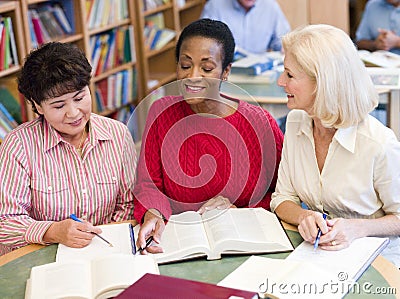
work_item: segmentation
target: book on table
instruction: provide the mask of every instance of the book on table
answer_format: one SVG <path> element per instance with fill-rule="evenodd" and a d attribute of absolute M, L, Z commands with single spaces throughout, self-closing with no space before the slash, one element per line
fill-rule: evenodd
<path fill-rule="evenodd" d="M 371 52 L 367 50 L 358 50 L 358 52 L 359 56 L 366 66 L 372 66 L 388 68 L 399 68 L 400 66 L 400 55 L 398 54 L 383 50 L 379 50 Z"/>
<path fill-rule="evenodd" d="M 275 214 L 264 209 L 260 208 L 237 208 L 239 209 L 213 210 L 207 211 L 202 215 L 193 211 L 189 211 L 176 215 L 172 215 L 169 220 L 162 235 L 161 244 L 160 244 L 165 252 L 154 255 L 158 263 L 163 263 L 205 256 L 210 260 L 221 258 L 221 254 L 237 254 L 260 253 L 286 252 L 293 250 L 293 246 L 279 220 Z"/>
<path fill-rule="evenodd" d="M 184 298 L 207 299 L 229 299 L 257 299 L 259 295 L 255 292 L 253 292 L 218 286 L 213 284 L 162 275 L 146 274 L 117 296 L 114 299 L 128 299 L 132 298 L 149 299 L 157 298 L 170 299 Z M 156 285 L 156 290 L 153 289 Z"/>
<path fill-rule="evenodd" d="M 98 237 L 94 237 L 89 245 L 83 248 L 72 248 L 59 243 L 56 255 L 56 262 L 32 268 L 30 278 L 27 283 L 26 299 L 47 298 L 109 298 L 117 295 L 146 273 L 159 274 L 158 265 L 152 255 L 136 255 L 135 239 L 133 226 L 129 223 L 98 225 L 102 230 L 101 236 L 111 243 L 112 247 Z"/>
<path fill-rule="evenodd" d="M 158 264 L 200 257 L 206 257 L 210 260 L 221 258 L 221 254 L 235 254 L 287 252 L 293 250 L 293 246 L 277 216 L 273 213 L 261 208 L 237 208 L 239 209 L 212 210 L 201 215 L 193 210 L 171 216 L 162 235 L 161 243 L 164 253 L 153 254 Z M 84 248 L 72 248 L 59 244 L 57 252 L 56 261 L 72 261 L 78 258 L 88 259 L 111 254 L 120 253 L 130 254 L 135 243 L 131 236 L 137 234 L 140 225 L 135 226 L 133 234 L 129 228 L 129 223 L 104 225 L 99 226 L 102 230 L 101 235 L 115 246 L 110 247 L 96 236 L 89 245 Z"/>
<path fill-rule="evenodd" d="M 356 282 L 368 267 L 389 243 L 389 238 L 365 237 L 354 240 L 347 248 L 337 251 L 329 251 L 318 248 L 315 252 L 312 244 L 305 242 L 301 243 L 286 259 L 275 259 L 256 256 L 252 256 L 219 283 L 220 286 L 233 287 L 244 290 L 270 293 L 280 298 L 326 298 L 341 298 L 349 292 Z"/>
<path fill-rule="evenodd" d="M 111 298 L 119 294 L 147 273 L 159 274 L 158 267 L 153 257 L 149 255 L 114 254 L 112 255 L 107 255 L 87 260 L 78 259 L 74 261 L 62 262 L 56 262 L 33 267 L 29 278 L 27 284 L 25 295 L 25 299 L 58 298 L 95 299 Z"/>

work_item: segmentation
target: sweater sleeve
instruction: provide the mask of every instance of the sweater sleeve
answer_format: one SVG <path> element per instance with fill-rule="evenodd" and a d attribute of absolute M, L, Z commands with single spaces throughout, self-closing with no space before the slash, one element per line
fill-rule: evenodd
<path fill-rule="evenodd" d="M 149 209 L 156 209 L 161 212 L 165 219 L 169 219 L 172 212 L 169 200 L 164 191 L 163 170 L 161 155 L 161 147 L 163 138 L 160 134 L 160 125 L 162 125 L 162 121 L 159 121 L 162 115 L 156 101 L 151 107 L 146 122 L 146 124 L 142 140 L 142 145 L 137 168 L 137 182 L 134 191 L 134 218 L 140 223 L 142 222 L 144 215 Z"/>
<path fill-rule="evenodd" d="M 264 197 L 257 205 L 257 207 L 261 207 L 269 210 L 270 208 L 271 197 L 273 192 L 275 191 L 276 184 L 277 182 L 278 170 L 281 158 L 282 149 L 283 145 L 283 134 L 278 125 L 276 121 L 268 111 L 265 111 L 265 113 L 269 122 L 272 133 L 274 138 L 275 146 L 275 152 L 276 158 L 269 161 L 275 160 L 275 165 L 270 165 L 270 167 L 274 167 L 274 174 L 272 180 L 268 189 Z"/>

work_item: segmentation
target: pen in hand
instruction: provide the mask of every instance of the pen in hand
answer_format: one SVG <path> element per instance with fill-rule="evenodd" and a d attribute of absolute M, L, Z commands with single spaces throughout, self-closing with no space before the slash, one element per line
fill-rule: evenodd
<path fill-rule="evenodd" d="M 144 250 L 150 245 L 153 240 L 153 236 L 150 236 L 146 241 L 145 247 L 141 248 L 138 249 L 139 252 L 142 252 Z"/>
<path fill-rule="evenodd" d="M 111 247 L 113 247 L 113 246 L 110 242 L 100 235 L 94 232 L 91 232 L 89 233 L 93 234 L 101 239 L 105 242 Z M 70 217 L 71 219 L 75 221 L 83 223 L 81 222 L 84 222 L 75 215 L 75 214 L 71 214 Z"/>
<path fill-rule="evenodd" d="M 320 228 L 319 227 L 315 242 L 314 243 L 314 252 L 317 249 L 321 235 L 322 235 L 322 232 Z M 326 220 L 327 216 L 328 215 L 324 213 L 323 215 L 323 219 Z"/>

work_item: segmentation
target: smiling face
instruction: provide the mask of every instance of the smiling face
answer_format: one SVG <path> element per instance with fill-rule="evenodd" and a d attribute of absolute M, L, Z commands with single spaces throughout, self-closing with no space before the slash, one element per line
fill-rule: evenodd
<path fill-rule="evenodd" d="M 85 86 L 82 90 L 69 93 L 43 101 L 40 105 L 35 104 L 37 110 L 47 121 L 54 129 L 58 131 L 63 138 L 72 143 L 75 140 L 81 138 L 82 132 L 90 118 L 92 106 L 91 95 L 88 86 Z"/>
<path fill-rule="evenodd" d="M 312 114 L 313 105 L 315 100 L 315 95 L 314 93 L 316 85 L 315 81 L 302 71 L 293 56 L 288 51 L 285 55 L 284 64 L 284 71 L 279 77 L 277 82 L 279 86 L 283 87 L 287 95 L 288 101 L 286 106 L 290 109 L 300 109 L 305 111 L 310 114 Z"/>
<path fill-rule="evenodd" d="M 185 99 L 188 104 L 193 105 L 200 104 L 209 99 L 219 99 L 219 92 L 220 80 L 225 80 L 230 72 L 230 65 L 224 70 L 222 69 L 223 55 L 222 45 L 217 42 L 213 39 L 206 38 L 198 36 L 194 36 L 183 41 L 181 45 L 179 60 L 177 66 L 177 79 L 181 80 L 181 89 Z"/>

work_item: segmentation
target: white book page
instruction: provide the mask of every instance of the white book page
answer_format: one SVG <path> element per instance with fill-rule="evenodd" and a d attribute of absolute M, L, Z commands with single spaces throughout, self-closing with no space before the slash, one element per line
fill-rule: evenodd
<path fill-rule="evenodd" d="M 91 281 L 90 267 L 89 263 L 76 262 L 67 264 L 61 263 L 52 263 L 32 268 L 31 277 L 31 299 L 58 298 L 66 298 L 70 297 L 81 298 L 92 298 L 91 289 L 92 282 Z"/>
<path fill-rule="evenodd" d="M 344 249 L 336 251 L 329 251 L 318 248 L 315 252 L 312 244 L 305 242 L 301 243 L 287 258 L 287 260 L 296 261 L 312 261 L 313 264 L 326 269 L 330 269 L 336 276 L 340 273 L 346 273 L 349 279 L 357 280 L 362 273 L 366 268 L 386 246 L 388 238 L 368 237 L 356 239 L 350 244 L 350 246 Z"/>
<path fill-rule="evenodd" d="M 316 267 L 310 263 L 268 258 L 256 256 L 252 256 L 230 274 L 221 281 L 217 285 L 228 287 L 232 287 L 240 289 L 262 293 L 272 294 L 280 298 L 340 298 L 344 295 L 337 293 L 332 293 L 327 291 L 326 284 L 332 281 L 333 275 L 322 268 Z"/>
<path fill-rule="evenodd" d="M 76 259 L 89 260 L 97 258 L 102 256 L 119 253 L 128 254 L 132 254 L 132 247 L 130 233 L 130 223 L 123 223 L 119 224 L 100 225 L 102 232 L 100 235 L 113 244 L 113 248 L 97 236 L 94 237 L 89 245 L 83 248 L 72 248 L 59 243 L 56 256 L 56 261 L 61 262 L 75 261 Z"/>
<path fill-rule="evenodd" d="M 292 250 L 293 248 L 285 232 L 276 216 L 270 212 L 260 208 L 244 208 L 240 209 L 213 210 L 204 214 L 203 218 L 205 227 L 211 247 L 216 252 L 221 252 L 226 251 L 233 252 L 238 251 L 260 252 Z"/>
<path fill-rule="evenodd" d="M 378 66 L 388 68 L 395 68 L 400 67 L 400 55 L 388 51 L 380 50 L 372 52 L 365 50 L 358 50 L 359 55 L 362 60 L 368 63 Z"/>
<path fill-rule="evenodd" d="M 172 215 L 169 220 L 162 235 L 161 244 L 160 244 L 165 252 L 155 255 L 156 260 L 160 263 L 187 258 L 192 254 L 196 256 L 209 254 L 209 249 L 208 240 L 203 226 L 201 217 L 199 213 L 192 211 L 188 211 L 177 215 Z"/>
<path fill-rule="evenodd" d="M 112 290 L 123 290 L 135 282 L 146 273 L 159 274 L 158 267 L 152 255 L 129 255 L 115 254 L 115 255 L 103 257 L 92 261 L 92 267 L 91 269 L 93 277 L 93 292 L 96 296 L 104 292 Z"/>

